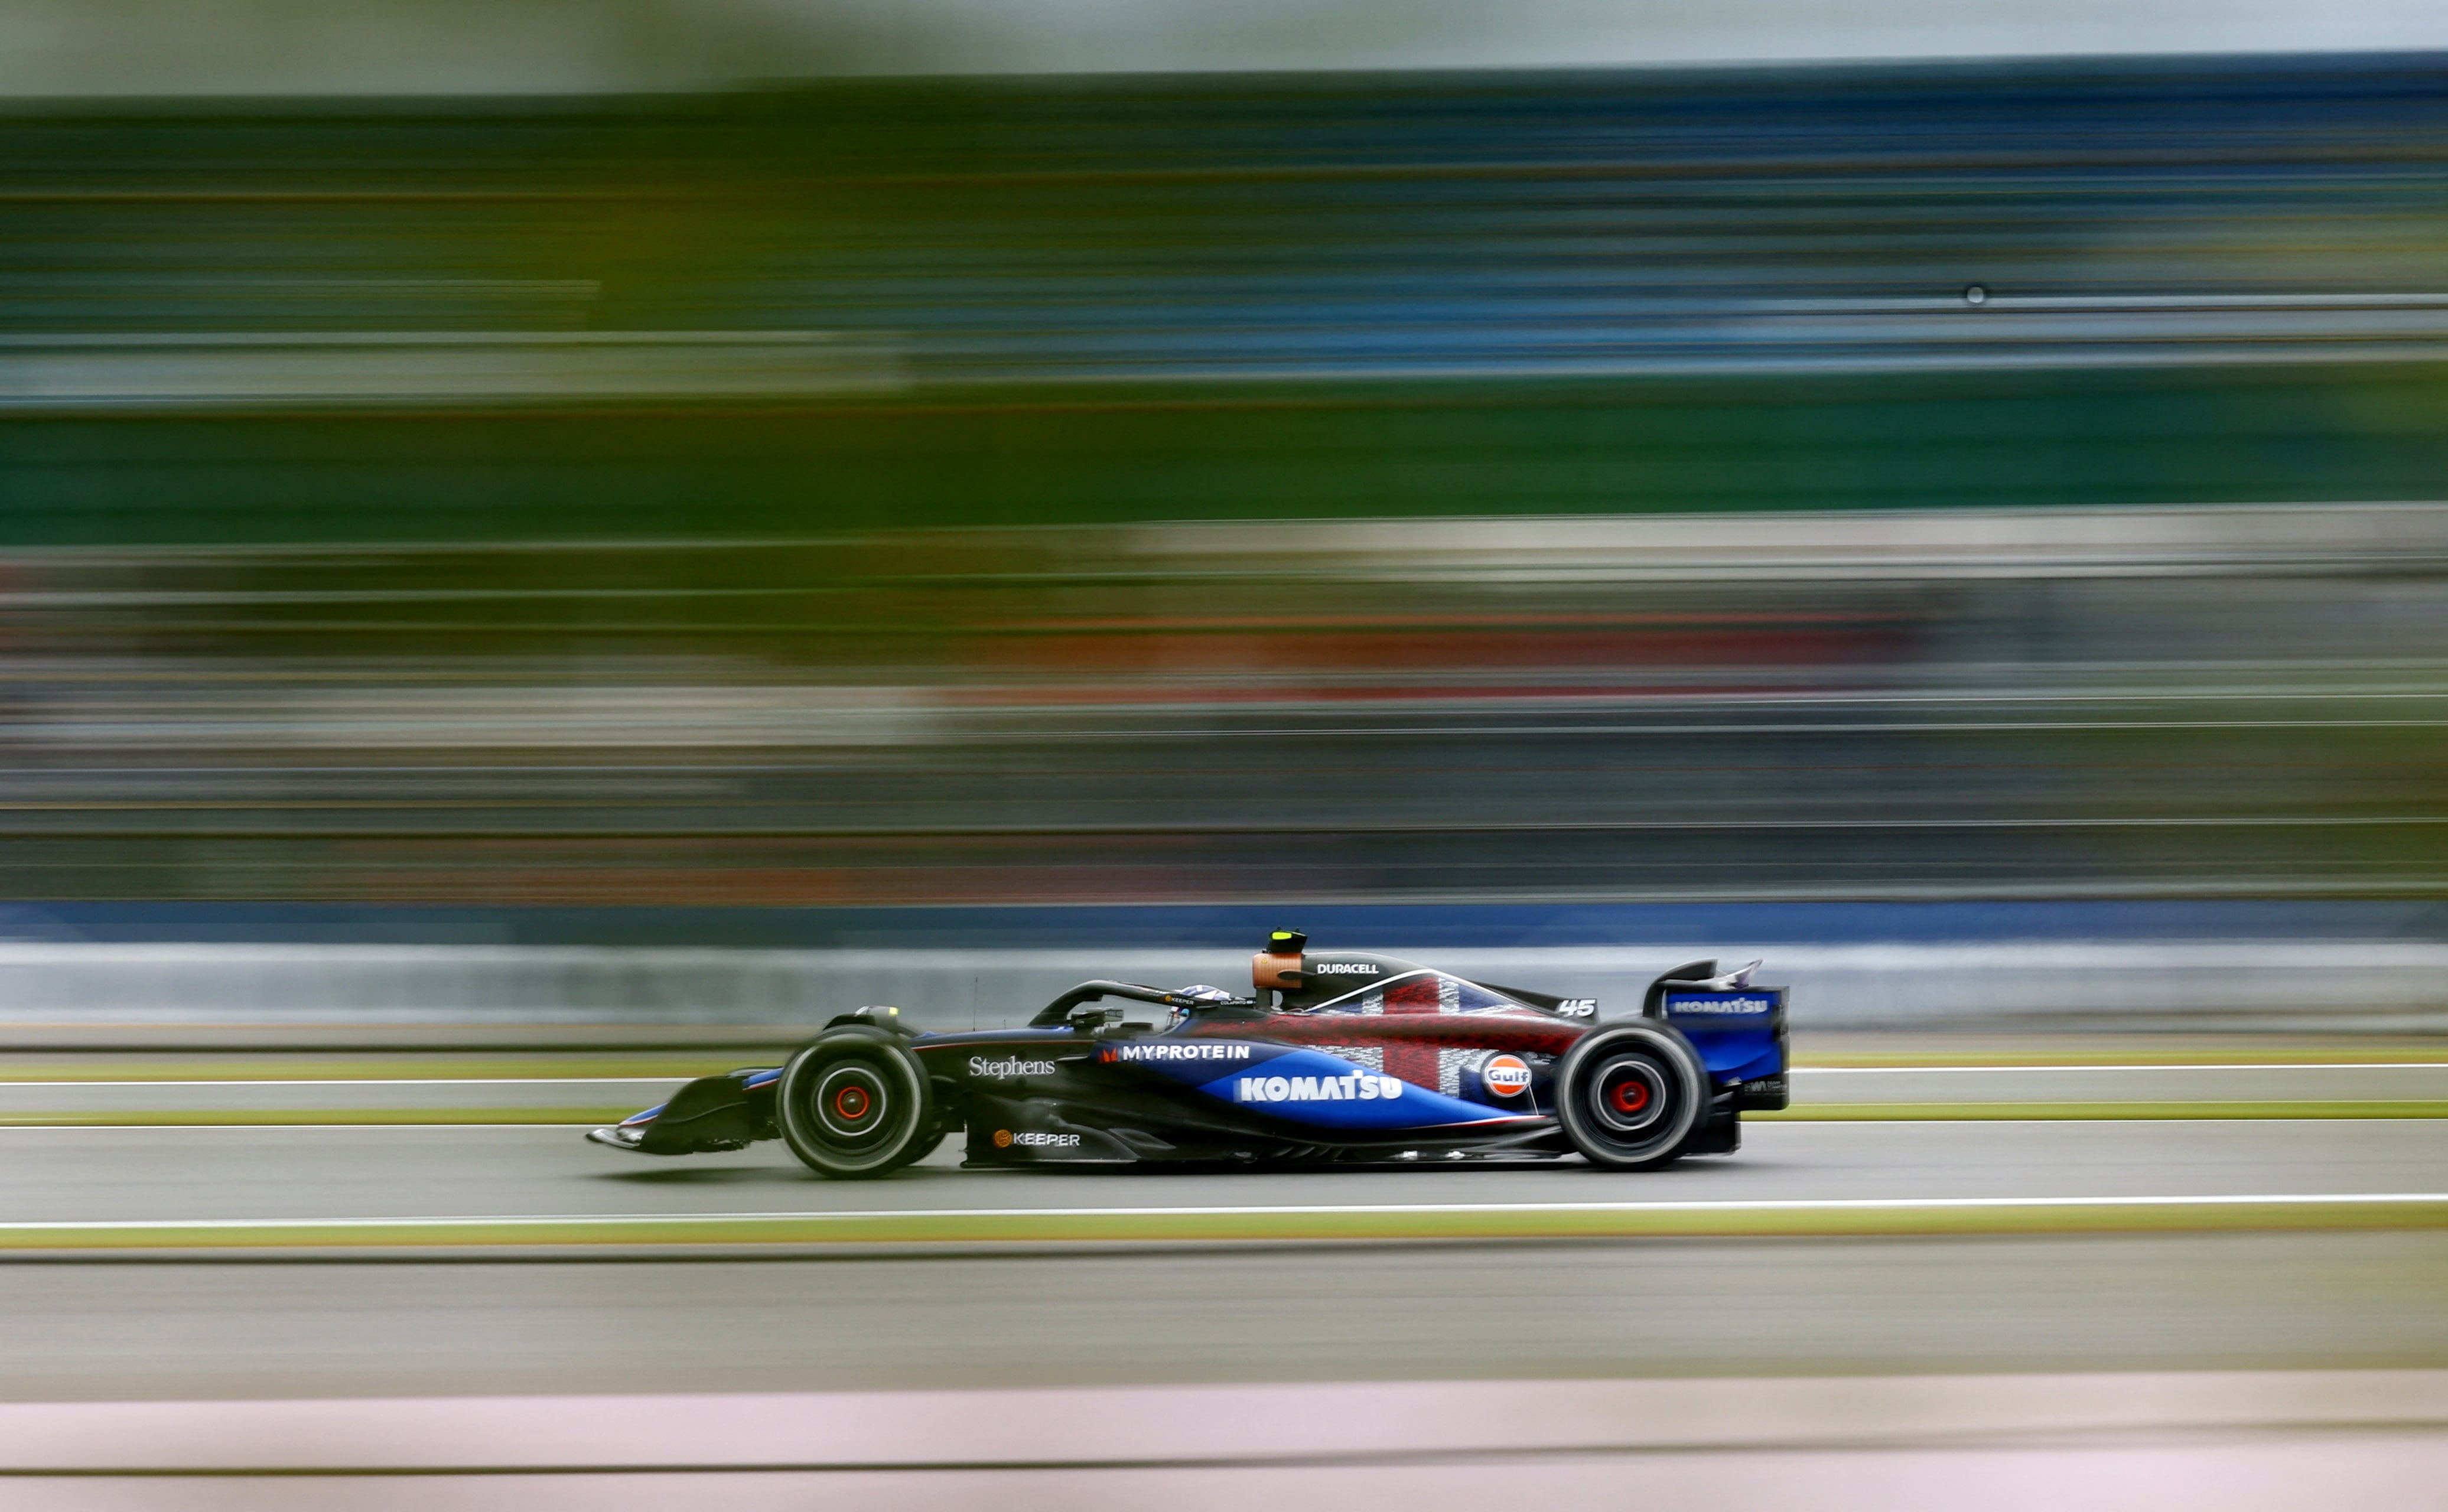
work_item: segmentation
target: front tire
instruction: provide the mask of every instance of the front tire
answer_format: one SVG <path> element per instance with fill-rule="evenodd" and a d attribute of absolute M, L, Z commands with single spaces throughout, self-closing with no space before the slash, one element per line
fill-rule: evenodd
<path fill-rule="evenodd" d="M 1616 1170 L 1647 1170 L 1667 1164 L 1686 1151 L 1708 1113 L 1711 1082 L 1703 1062 L 1687 1039 L 1670 1025 L 1641 1020 L 1614 1025 L 1585 1035 L 1566 1055 L 1559 1074 L 1559 1118 L 1571 1143 L 1590 1163 Z"/>
<path fill-rule="evenodd" d="M 929 1081 L 917 1058 L 892 1036 L 870 1028 L 845 1028 L 828 1033 L 791 1057 L 776 1087 L 776 1121 L 787 1145 L 806 1166 L 832 1179 L 859 1179 L 883 1176 L 923 1156 L 939 1138 Z"/>

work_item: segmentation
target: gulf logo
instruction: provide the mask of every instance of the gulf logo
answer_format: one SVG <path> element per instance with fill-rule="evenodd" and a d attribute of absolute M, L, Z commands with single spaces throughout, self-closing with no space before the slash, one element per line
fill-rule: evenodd
<path fill-rule="evenodd" d="M 1481 1069 L 1481 1081 L 1489 1094 L 1501 1098 L 1516 1097 L 1528 1090 L 1532 1082 L 1532 1070 L 1520 1058 L 1510 1054 L 1500 1054 L 1487 1061 Z"/>

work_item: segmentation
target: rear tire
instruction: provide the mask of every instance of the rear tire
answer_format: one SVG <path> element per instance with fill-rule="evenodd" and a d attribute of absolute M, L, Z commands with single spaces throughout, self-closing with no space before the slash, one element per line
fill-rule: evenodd
<path fill-rule="evenodd" d="M 1689 1042 L 1672 1026 L 1644 1020 L 1608 1026 L 1582 1037 L 1566 1055 L 1559 1074 L 1559 1118 L 1571 1143 L 1591 1163 L 1616 1170 L 1646 1170 L 1668 1164 L 1687 1150 L 1709 1114 L 1711 1083 L 1703 1062 Z"/>
<path fill-rule="evenodd" d="M 785 1141 L 804 1165 L 832 1179 L 856 1179 L 881 1177 L 923 1156 L 940 1137 L 928 1078 L 915 1056 L 893 1036 L 872 1028 L 846 1027 L 827 1033 L 791 1057 L 776 1087 L 775 1119 Z"/>

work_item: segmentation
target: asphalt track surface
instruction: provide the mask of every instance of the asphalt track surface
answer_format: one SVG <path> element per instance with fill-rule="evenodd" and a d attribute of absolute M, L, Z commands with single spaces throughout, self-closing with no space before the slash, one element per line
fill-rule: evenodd
<path fill-rule="evenodd" d="M 1169 1383 L 2438 1367 L 2448 1363 L 2448 1234 L 2416 1232 L 1981 1239 L 1706 1240 L 1389 1246 L 1298 1246 L 786 1260 L 274 1263 L 20 1263 L 0 1267 L 0 1322 L 10 1341 L 0 1394 L 14 1400 L 994 1388 Z"/>
<path fill-rule="evenodd" d="M 919 1167 L 883 1181 L 834 1183 L 813 1177 L 775 1142 L 729 1155 L 656 1158 L 594 1147 L 568 1127 L 406 1127 L 18 1128 L 0 1131 L 0 1209 L 10 1222 L 436 1217 L 1206 1207 L 2228 1196 L 2439 1192 L 2448 1188 L 2448 1120 L 2191 1120 L 1763 1124 L 1747 1130 L 1742 1153 L 1643 1174 L 1604 1173 L 1575 1160 L 1366 1169 L 1176 1174 L 1150 1171 L 963 1171 L 949 1143 Z"/>
<path fill-rule="evenodd" d="M 2448 1353 L 2448 1231 L 2405 1231 L 1889 1238 L 1666 1239 L 1365 1244 L 1076 1246 L 1039 1252 L 679 1257 L 31 1258 L 0 1265 L 1 1395 L 13 1399 L 993 1388 L 1175 1382 L 2442 1366 Z M 2419 1193 L 2448 1187 L 2448 1120 L 1811 1122 L 1754 1126 L 1740 1155 L 1634 1177 L 1555 1164 L 1200 1175 L 962 1171 L 954 1149 L 890 1181 L 841 1184 L 814 1180 L 772 1144 L 727 1156 L 656 1160 L 585 1145 L 571 1127 L 22 1127 L 0 1131 L 0 1211 L 9 1222 L 1277 1205 L 1370 1205 Z"/>
<path fill-rule="evenodd" d="M 0 1245 L 0 1497 L 35 1512 L 576 1507 L 706 1501 L 751 1511 L 827 1505 L 1115 1507 L 1478 1505 L 1507 1498 L 1605 1504 L 1633 1481 L 1652 1499 L 1749 1507 L 1943 1508 L 1978 1484 L 1986 1505 L 2146 1507 L 2177 1483 L 2247 1512 L 2347 1500 L 2410 1505 L 2448 1466 L 2439 1371 L 2448 1360 L 2448 1234 L 2436 1195 L 2410 1225 L 2167 1232 L 2009 1234 L 1014 1244 L 576 1250 L 548 1243 L 447 1249 L 50 1252 Z M 2437 1065 L 1833 1071 L 1802 1079 L 1804 1102 L 1867 1112 L 1904 1100 L 1983 1114 L 1754 1123 L 1739 1155 L 1634 1176 L 1558 1162 L 1238 1173 L 963 1171 L 953 1147 L 889 1181 L 826 1183 L 775 1147 L 660 1161 L 584 1144 L 580 1124 L 144 1124 L 134 1116 L 176 1107 L 523 1114 L 657 1101 L 671 1081 L 124 1078 L 1 1087 L 0 1168 L 0 1235 L 58 1224 L 461 1218 L 699 1221 L 688 1215 L 1313 1210 L 1605 1204 L 1905 1203 L 2417 1196 L 2448 1187 L 2448 1120 L 2419 1114 L 2440 1098 Z M 2249 1117 L 2113 1117 L 2116 1107 L 2168 1101 L 2279 1109 Z M 105 1403 L 79 1441 L 42 1404 Z M 2355 1371 L 2362 1396 L 2305 1411 Z M 2089 1108 L 2076 1119 L 2007 1116 L 2040 1103 Z M 1262 1409 L 1301 1427 L 1252 1437 Z M 539 1465 L 502 1475 L 503 1445 Z M 218 1401 L 228 1424 L 179 1416 Z M 1559 1402 L 1608 1430 L 1582 1435 Z"/>
<path fill-rule="evenodd" d="M 2448 1359 L 2448 1231 L 2429 1224 L 2395 1230 L 1881 1237 L 1520 1239 L 1408 1243 L 1078 1244 L 1003 1252 L 947 1244 L 927 1253 L 509 1254 L 15 1254 L 0 1264 L 0 1399 L 61 1399 L 997 1388 L 1176 1383 L 2442 1367 Z M 772 1143 L 731 1155 L 655 1160 L 588 1145 L 575 1125 L 16 1126 L 0 1129 L 0 1224 L 689 1215 L 1614 1203 L 1903 1202 L 2002 1198 L 2271 1197 L 2448 1191 L 2448 1120 L 2418 1117 L 2115 1118 L 2129 1101 L 2423 1103 L 2448 1096 L 2448 1068 L 2412 1055 L 2342 1065 L 1828 1067 L 1797 1078 L 1803 1105 L 2096 1103 L 2092 1118 L 1753 1122 L 1739 1155 L 1629 1177 L 1557 1163 L 1215 1174 L 962 1171 L 955 1147 L 886 1182 L 821 1182 Z M 193 1076 L 47 1064 L 0 1077 L 0 1117 L 267 1109 L 503 1108 L 531 1115 L 659 1101 L 672 1078 L 221 1076 L 204 1060 Z"/>

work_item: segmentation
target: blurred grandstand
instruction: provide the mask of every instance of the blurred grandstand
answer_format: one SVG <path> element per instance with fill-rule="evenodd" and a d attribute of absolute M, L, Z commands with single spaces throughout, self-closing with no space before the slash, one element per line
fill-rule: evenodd
<path fill-rule="evenodd" d="M 705 98 L 19 105 L 0 121 L 0 437 L 5 437 L 7 785 L 0 882 L 16 898 L 657 905 L 1274 899 L 2437 895 L 2448 647 L 2442 553 L 2448 495 L 2448 72 L 2425 58 L 1674 72 L 851 83 Z"/>

